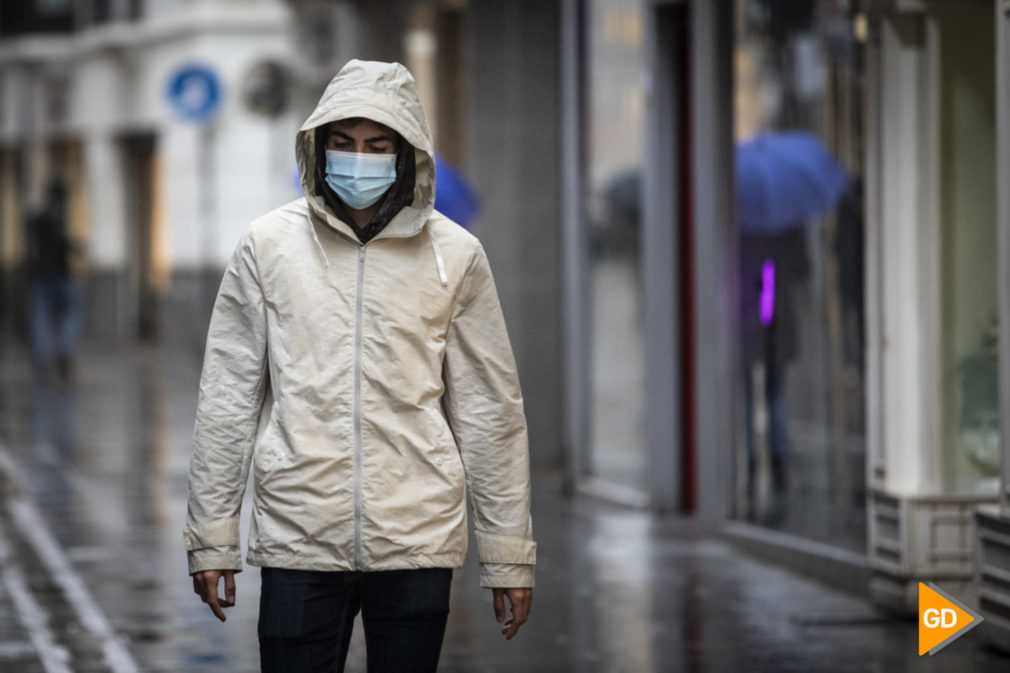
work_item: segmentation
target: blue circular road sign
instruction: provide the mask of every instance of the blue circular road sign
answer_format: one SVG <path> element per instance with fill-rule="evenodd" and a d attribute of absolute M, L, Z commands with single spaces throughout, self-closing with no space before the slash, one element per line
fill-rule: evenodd
<path fill-rule="evenodd" d="M 168 98 L 171 105 L 180 116 L 191 121 L 202 121 L 214 115 L 220 109 L 222 88 L 220 80 L 215 72 L 208 66 L 197 64 L 191 64 L 180 67 L 174 71 L 169 79 Z"/>

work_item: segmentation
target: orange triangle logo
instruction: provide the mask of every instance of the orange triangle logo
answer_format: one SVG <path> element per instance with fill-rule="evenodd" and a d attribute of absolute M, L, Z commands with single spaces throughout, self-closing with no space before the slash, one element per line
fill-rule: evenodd
<path fill-rule="evenodd" d="M 983 619 L 981 615 L 965 606 L 935 585 L 919 582 L 918 609 L 919 656 L 928 653 L 932 656 L 965 633 L 981 623 Z"/>

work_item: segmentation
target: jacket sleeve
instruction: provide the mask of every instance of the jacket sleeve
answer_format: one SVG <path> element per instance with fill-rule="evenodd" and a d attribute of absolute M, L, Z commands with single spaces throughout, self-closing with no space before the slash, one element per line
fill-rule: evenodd
<path fill-rule="evenodd" d="M 183 532 L 190 574 L 209 569 L 242 569 L 239 527 L 241 505 L 246 485 L 259 416 L 266 386 L 266 324 L 263 295 L 258 275 L 252 237 L 247 234 L 239 244 L 225 272 L 211 317 L 201 379 L 194 437 L 194 449 L 190 464 L 187 526 Z"/>
<path fill-rule="evenodd" d="M 474 251 L 457 297 L 447 337 L 443 373 L 445 385 L 445 410 L 462 456 L 481 566 L 481 586 L 509 588 L 533 587 L 536 543 L 532 540 L 530 508 L 530 478 L 527 430 L 517 372 L 491 270 L 483 248 L 478 245 Z"/>

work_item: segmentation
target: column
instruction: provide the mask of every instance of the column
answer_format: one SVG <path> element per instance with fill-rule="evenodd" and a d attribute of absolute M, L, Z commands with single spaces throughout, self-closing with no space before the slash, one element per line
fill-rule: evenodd
<path fill-rule="evenodd" d="M 559 233 L 560 63 L 556 46 L 560 31 L 559 3 L 525 1 L 508 3 L 470 3 L 469 10 L 467 97 L 464 169 L 482 200 L 482 210 L 472 229 L 483 241 L 494 271 L 523 386 L 534 464 L 560 465 L 559 378 Z"/>
<path fill-rule="evenodd" d="M 88 135 L 84 150 L 84 160 L 91 227 L 88 255 L 91 264 L 87 292 L 87 309 L 89 332 L 100 338 L 115 338 L 129 335 L 131 322 L 128 307 L 126 270 L 129 242 L 125 210 L 125 196 L 123 192 L 123 168 L 120 154 L 113 138 L 106 134 L 96 132 Z"/>

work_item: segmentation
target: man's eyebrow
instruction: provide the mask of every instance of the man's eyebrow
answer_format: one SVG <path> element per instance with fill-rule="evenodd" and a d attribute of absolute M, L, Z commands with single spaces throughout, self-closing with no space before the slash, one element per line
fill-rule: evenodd
<path fill-rule="evenodd" d="M 372 137 L 365 139 L 365 143 L 373 143 L 385 141 L 395 142 L 395 138 L 385 133 L 384 135 Z M 354 140 L 351 136 L 337 129 L 332 129 L 327 132 L 327 137 L 335 135 L 347 140 Z"/>

